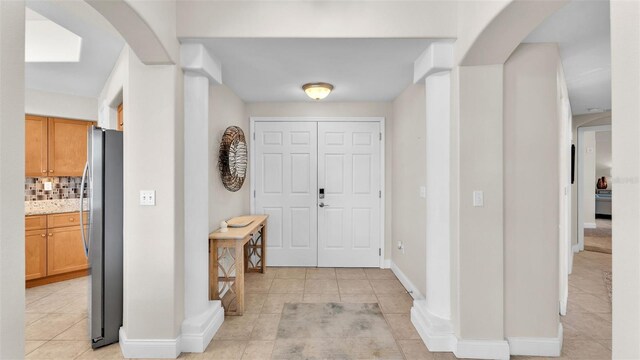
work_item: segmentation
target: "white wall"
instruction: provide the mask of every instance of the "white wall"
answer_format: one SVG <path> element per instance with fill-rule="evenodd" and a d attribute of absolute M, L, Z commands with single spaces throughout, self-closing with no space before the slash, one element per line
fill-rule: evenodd
<path fill-rule="evenodd" d="M 612 163 L 612 154 L 611 149 L 612 145 L 611 136 L 611 131 L 600 131 L 596 133 L 596 178 L 606 177 L 608 186 L 607 189 L 612 189 L 611 177 Z"/>
<path fill-rule="evenodd" d="M 371 38 L 456 38 L 456 17 L 457 3 L 448 1 L 333 1 L 325 2 L 295 1 L 180 1 L 178 7 L 178 36 L 183 37 L 297 37 L 320 38 L 352 38 L 356 37 Z"/>
<path fill-rule="evenodd" d="M 0 359 L 20 359 L 24 357 L 24 316 L 25 302 L 24 275 L 25 271 L 24 204 L 23 192 L 24 184 L 24 151 L 25 147 L 24 94 L 24 2 L 20 1 L 3 2 L 0 5 Z"/>
<path fill-rule="evenodd" d="M 126 340 L 163 339 L 176 339 L 183 319 L 184 304 L 183 291 L 184 274 L 183 235 L 183 163 L 182 72 L 179 67 L 171 65 L 147 66 L 141 63 L 133 52 L 129 51 L 125 78 L 124 101 L 127 106 L 127 123 L 124 135 L 124 312 L 123 327 Z M 156 190 L 156 207 L 139 206 L 139 190 Z"/>
<path fill-rule="evenodd" d="M 640 156 L 640 104 L 638 100 L 640 96 L 640 38 L 640 1 L 610 1 L 611 7 L 612 88 L 612 108 L 613 172 L 615 187 L 613 194 L 613 264 L 612 268 L 613 280 L 613 359 L 640 359 L 640 281 L 640 262 L 638 258 L 640 251 L 640 193 L 639 181 L 640 177 L 640 164 L 637 160 Z"/>
<path fill-rule="evenodd" d="M 393 103 L 393 129 L 392 168 L 393 196 L 392 209 L 393 215 L 392 238 L 394 242 L 392 246 L 391 259 L 422 295 L 426 294 L 426 266 L 425 262 L 426 242 L 426 230 L 423 225 L 426 218 L 426 199 L 419 196 L 419 188 L 426 184 L 426 141 L 425 137 L 426 129 L 426 108 L 425 85 L 421 84 L 411 85 L 396 98 Z M 404 245 L 404 251 L 399 250 L 396 245 L 398 241 L 402 241 Z"/>
<path fill-rule="evenodd" d="M 111 73 L 107 79 L 97 101 L 98 117 L 98 125 L 108 129 L 116 129 L 117 125 L 117 106 L 122 103 L 127 96 L 129 75 L 129 57 L 132 52 L 129 46 L 125 45 L 118 58 Z M 128 108 L 127 104 L 123 104 L 123 117 L 125 122 L 128 121 Z"/>
<path fill-rule="evenodd" d="M 559 240 L 560 148 L 560 131 L 561 123 L 558 117 L 561 96 L 558 92 L 558 69 L 561 65 L 557 44 L 523 44 L 518 47 L 504 65 L 504 225 L 505 337 L 532 337 L 553 338 L 558 336 Z"/>
<path fill-rule="evenodd" d="M 479 339 L 502 342 L 504 338 L 503 210 L 503 68 L 502 64 L 485 66 L 461 66 L 454 69 L 452 87 L 454 92 L 452 118 L 454 130 L 459 134 L 458 143 L 452 143 L 453 166 L 458 166 L 452 177 L 459 192 L 452 203 L 452 219 L 454 223 L 452 231 L 452 318 L 457 337 L 464 339 Z M 472 196 L 474 191 L 484 191 L 484 207 L 473 207 Z M 501 343 L 502 349 L 507 343 Z"/>
<path fill-rule="evenodd" d="M 218 169 L 218 154 L 220 142 L 226 128 L 230 126 L 239 126 L 245 134 L 248 145 L 251 146 L 249 127 L 249 119 L 245 112 L 245 103 L 225 85 L 217 86 L 210 86 L 209 97 L 209 131 L 210 157 L 209 209 L 209 225 L 210 231 L 216 230 L 222 220 L 250 213 L 250 194 L 249 177 L 253 175 L 248 170 L 245 182 L 240 190 L 236 192 L 230 192 L 223 186 Z"/>
<path fill-rule="evenodd" d="M 63 94 L 30 89 L 25 89 L 25 113 L 34 115 L 51 116 L 74 119 L 96 121 L 98 120 L 98 100 L 94 98 Z"/>
<path fill-rule="evenodd" d="M 582 197 L 582 218 L 585 228 L 593 228 L 595 225 L 595 199 L 596 177 L 596 149 L 595 132 L 591 131 L 586 131 L 583 135 L 583 142 L 579 147 L 579 156 L 581 156 L 582 170 L 582 189 L 579 190 Z"/>
<path fill-rule="evenodd" d="M 304 102 L 274 103 L 246 103 L 246 117 L 265 117 L 269 116 L 276 117 L 385 117 L 385 127 L 386 135 L 385 140 L 386 148 L 385 157 L 386 161 L 385 168 L 385 184 L 386 188 L 385 197 L 385 245 L 385 260 L 391 260 L 392 232 L 392 196 L 393 183 L 392 174 L 393 122 L 393 104 L 389 102 Z"/>

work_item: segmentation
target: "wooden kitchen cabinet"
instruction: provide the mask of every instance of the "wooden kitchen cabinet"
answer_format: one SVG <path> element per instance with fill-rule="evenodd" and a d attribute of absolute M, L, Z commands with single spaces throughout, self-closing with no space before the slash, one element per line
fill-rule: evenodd
<path fill-rule="evenodd" d="M 25 216 L 25 277 L 27 287 L 31 287 L 87 275 L 89 266 L 87 257 L 85 256 L 80 224 L 80 216 L 78 212 L 60 213 L 45 215 Z M 85 225 L 88 216 L 88 212 L 84 212 Z"/>
<path fill-rule="evenodd" d="M 47 276 L 55 275 L 70 272 L 87 269 L 88 267 L 88 260 L 85 254 L 81 231 L 79 226 L 67 227 L 48 229 L 47 238 Z"/>
<path fill-rule="evenodd" d="M 123 103 L 120 103 L 117 108 L 117 125 L 116 130 L 121 131 L 123 131 L 124 125 L 124 118 L 123 107 Z"/>
<path fill-rule="evenodd" d="M 87 159 L 87 129 L 95 123 L 91 122 L 54 118 L 50 118 L 48 124 L 48 176 L 82 176 Z"/>
<path fill-rule="evenodd" d="M 48 138 L 48 118 L 39 116 L 26 115 L 25 130 L 25 142 L 26 146 L 25 153 L 25 172 L 27 177 L 35 177 L 46 176 L 48 172 L 47 163 L 47 154 L 48 150 L 47 146 Z"/>
<path fill-rule="evenodd" d="M 32 230 L 26 231 L 25 242 L 25 260 L 26 280 L 38 279 L 47 276 L 47 244 L 46 229 L 41 229 L 39 230 Z"/>
<path fill-rule="evenodd" d="M 25 132 L 25 161 L 25 176 L 32 177 L 73 176 L 78 177 L 82 175 L 87 159 L 87 131 L 95 122 L 46 117 L 30 115 L 26 115 Z"/>

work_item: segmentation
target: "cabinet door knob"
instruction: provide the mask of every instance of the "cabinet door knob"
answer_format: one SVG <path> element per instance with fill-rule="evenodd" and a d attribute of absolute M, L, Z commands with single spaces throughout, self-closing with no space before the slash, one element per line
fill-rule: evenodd
<path fill-rule="evenodd" d="M 69 219 L 70 222 L 73 222 L 74 220 L 73 216 L 72 218 L 71 216 Z"/>
<path fill-rule="evenodd" d="M 53 236 L 53 233 L 49 233 L 48 236 Z"/>
<path fill-rule="evenodd" d="M 43 233 L 42 235 L 41 233 L 41 237 L 45 237 L 47 235 Z"/>
<path fill-rule="evenodd" d="M 53 170 L 49 170 L 49 173 L 53 173 L 55 171 Z"/>
<path fill-rule="evenodd" d="M 43 169 L 43 170 L 40 172 L 45 173 L 48 171 Z"/>

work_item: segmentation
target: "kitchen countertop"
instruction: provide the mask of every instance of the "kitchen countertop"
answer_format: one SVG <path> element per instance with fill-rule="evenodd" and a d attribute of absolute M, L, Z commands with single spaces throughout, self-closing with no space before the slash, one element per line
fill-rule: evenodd
<path fill-rule="evenodd" d="M 59 213 L 76 212 L 80 211 L 80 199 L 59 199 L 55 200 L 26 201 L 25 202 L 25 216 L 34 215 L 42 215 Z M 86 198 L 84 201 L 84 206 L 85 210 L 88 210 L 88 203 Z"/>

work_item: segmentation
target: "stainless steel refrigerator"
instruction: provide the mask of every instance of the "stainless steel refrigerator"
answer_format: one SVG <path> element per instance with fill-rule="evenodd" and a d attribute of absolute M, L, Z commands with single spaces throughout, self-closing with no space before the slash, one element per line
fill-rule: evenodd
<path fill-rule="evenodd" d="M 123 141 L 122 132 L 95 127 L 91 127 L 88 132 L 88 158 L 82 180 L 82 185 L 87 184 L 88 224 L 82 224 L 82 236 L 85 248 L 85 253 L 89 259 L 91 279 L 89 306 L 90 318 L 90 336 L 93 349 L 104 346 L 118 341 L 119 330 L 122 325 L 123 287 Z M 81 215 L 85 210 L 84 199 L 81 197 Z"/>

